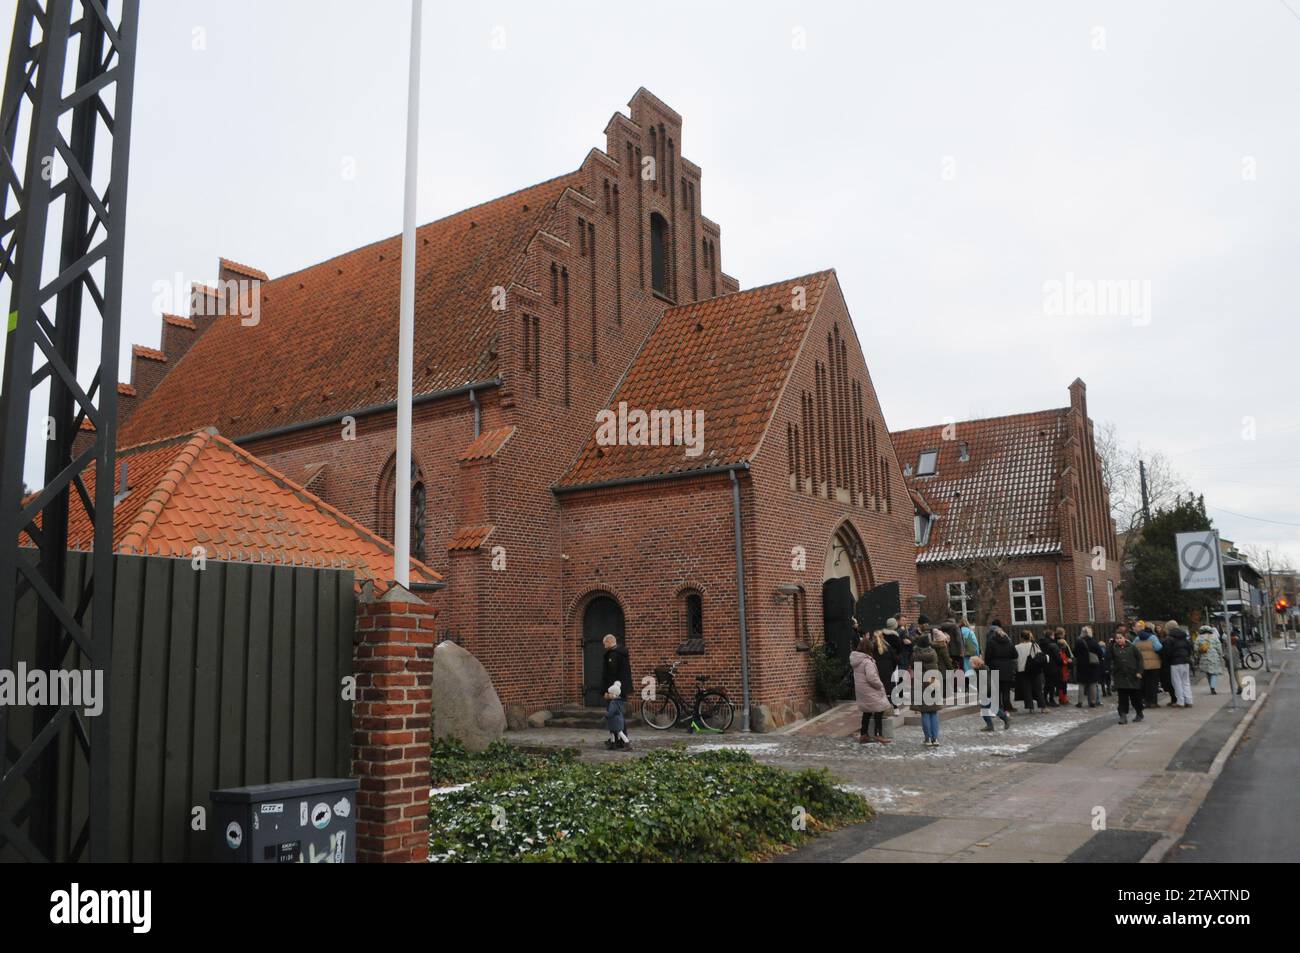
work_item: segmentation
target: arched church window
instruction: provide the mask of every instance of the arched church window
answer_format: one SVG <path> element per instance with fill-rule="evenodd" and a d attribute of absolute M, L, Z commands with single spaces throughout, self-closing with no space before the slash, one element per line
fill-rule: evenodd
<path fill-rule="evenodd" d="M 426 539 L 427 521 L 427 493 L 424 476 L 417 462 L 412 458 L 411 467 L 411 504 L 410 508 L 411 530 L 410 538 L 411 556 L 424 562 L 427 555 Z M 395 534 L 395 456 L 387 463 L 380 480 L 377 503 L 377 531 L 383 538 L 392 541 Z"/>

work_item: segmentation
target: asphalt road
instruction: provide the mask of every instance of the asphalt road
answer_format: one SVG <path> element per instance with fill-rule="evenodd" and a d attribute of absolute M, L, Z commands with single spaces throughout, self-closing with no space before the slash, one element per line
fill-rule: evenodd
<path fill-rule="evenodd" d="M 1295 862 L 1300 860 L 1300 680 L 1293 663 L 1278 680 L 1268 700 L 1189 825 L 1181 842 L 1166 856 L 1166 862 L 1179 863 L 1254 862 Z"/>

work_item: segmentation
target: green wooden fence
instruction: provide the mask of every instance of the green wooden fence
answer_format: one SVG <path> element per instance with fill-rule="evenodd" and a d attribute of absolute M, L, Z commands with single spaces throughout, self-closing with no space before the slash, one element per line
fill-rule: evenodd
<path fill-rule="evenodd" d="M 344 698 L 343 679 L 351 674 L 355 603 L 352 571 L 209 561 L 201 571 L 182 558 L 119 556 L 115 560 L 114 635 L 108 711 L 86 721 L 92 736 L 107 729 L 111 755 L 112 860 L 130 861 L 206 860 L 211 854 L 211 831 L 195 830 L 195 808 L 209 809 L 208 792 L 216 788 L 316 777 L 347 777 L 350 771 L 351 703 Z M 59 742 L 57 783 L 41 789 L 40 798 L 54 797 L 55 857 L 75 859 L 90 797 L 88 765 L 70 725 Z M 18 614 L 14 659 L 32 665 L 35 641 L 35 609 L 30 594 Z M 10 709 L 9 739 L 24 746 L 32 736 L 32 710 Z M 69 554 L 70 591 L 76 591 L 89 564 L 84 554 Z M 18 806 L 32 791 L 24 781 L 8 797 L 20 820 L 31 813 Z M 79 669 L 80 653 L 73 646 L 61 667 Z M 13 848 L 0 840 L 0 861 L 18 858 Z"/>

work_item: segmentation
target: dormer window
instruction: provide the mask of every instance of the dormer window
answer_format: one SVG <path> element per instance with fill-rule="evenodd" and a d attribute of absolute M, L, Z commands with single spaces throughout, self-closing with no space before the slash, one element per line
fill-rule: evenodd
<path fill-rule="evenodd" d="M 925 546 L 928 544 L 933 523 L 933 517 L 929 515 L 917 512 L 914 517 L 914 530 L 915 542 L 917 546 Z"/>
<path fill-rule="evenodd" d="M 965 441 L 959 442 L 959 462 L 967 462 L 970 458 L 968 445 Z"/>
<path fill-rule="evenodd" d="M 652 213 L 650 220 L 651 272 L 651 282 L 653 291 L 665 296 L 669 295 L 667 280 L 668 266 L 668 225 L 663 216 L 658 213 Z"/>
<path fill-rule="evenodd" d="M 920 476 L 933 475 L 936 471 L 938 450 L 927 450 L 920 453 L 915 475 Z"/>

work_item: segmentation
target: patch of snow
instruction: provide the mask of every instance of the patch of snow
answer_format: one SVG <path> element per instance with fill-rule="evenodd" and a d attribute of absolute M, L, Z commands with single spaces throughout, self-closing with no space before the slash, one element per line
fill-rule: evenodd
<path fill-rule="evenodd" d="M 781 750 L 781 745 L 777 743 L 720 743 L 707 743 L 692 745 L 689 750 L 693 752 L 706 751 L 735 750 L 750 753 L 773 753 Z"/>
<path fill-rule="evenodd" d="M 842 790 L 861 795 L 869 801 L 874 807 L 890 807 L 897 803 L 897 795 L 908 797 L 916 797 L 922 795 L 921 791 L 907 788 L 873 787 L 858 785 L 843 785 Z"/>
<path fill-rule="evenodd" d="M 472 782 L 465 783 L 439 788 L 431 788 L 429 793 L 431 797 L 442 796 L 457 792 L 471 786 Z"/>

